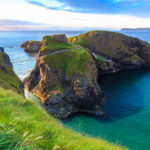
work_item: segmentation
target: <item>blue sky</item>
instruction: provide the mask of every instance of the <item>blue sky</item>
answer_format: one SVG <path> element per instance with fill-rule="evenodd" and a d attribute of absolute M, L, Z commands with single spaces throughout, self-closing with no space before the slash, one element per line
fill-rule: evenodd
<path fill-rule="evenodd" d="M 72 29 L 76 30 L 81 29 L 79 30 L 88 29 L 119 29 L 123 27 L 150 27 L 150 0 L 6 0 L 0 2 L 0 30 L 12 30 L 19 29 L 34 30 L 41 29 L 39 30 L 64 29 Z"/>
<path fill-rule="evenodd" d="M 27 0 L 29 3 L 50 9 L 59 10 L 64 10 L 69 11 L 86 13 L 107 14 L 128 14 L 136 16 L 149 17 L 150 15 L 150 0 Z"/>

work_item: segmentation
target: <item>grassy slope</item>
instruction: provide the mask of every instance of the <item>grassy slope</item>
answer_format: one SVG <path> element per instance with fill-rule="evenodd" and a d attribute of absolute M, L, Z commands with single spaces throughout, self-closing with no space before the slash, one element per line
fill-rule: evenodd
<path fill-rule="evenodd" d="M 60 53 L 53 55 L 48 55 L 48 56 L 44 58 L 44 60 L 48 65 L 53 67 L 59 70 L 68 75 L 81 74 L 84 72 L 88 72 L 88 69 L 90 72 L 90 61 L 92 64 L 92 59 L 91 55 L 84 49 L 82 48 L 79 50 L 75 50 L 77 49 L 70 50 Z M 89 67 L 86 66 L 88 65 Z"/>
<path fill-rule="evenodd" d="M 79 134 L 73 132 L 73 131 L 66 129 L 58 122 L 49 115 L 44 109 L 37 105 L 37 103 L 32 102 L 25 99 L 21 96 L 16 94 L 11 91 L 5 90 L 0 88 L 0 144 L 0 149 L 3 150 L 7 149 L 12 150 L 28 150 L 32 149 L 39 150 L 57 150 L 55 149 L 62 150 L 115 150 L 119 150 L 124 149 L 117 146 L 109 143 L 103 140 L 86 137 L 84 137 Z"/>
<path fill-rule="evenodd" d="M 0 87 L 5 87 L 5 89 L 0 88 L 0 150 L 28 150 L 32 149 L 37 150 L 85 150 L 117 150 L 124 149 L 117 146 L 109 143 L 103 140 L 86 137 L 81 136 L 81 135 L 74 132 L 65 128 L 57 121 L 53 118 L 42 108 L 35 103 L 25 99 L 20 95 L 18 95 L 13 92 L 6 89 L 10 89 L 20 93 L 21 82 L 10 67 L 4 63 L 2 56 L 0 54 L 0 64 L 2 67 L 0 70 Z M 67 59 L 61 57 L 60 59 L 65 62 L 62 65 L 62 71 L 67 67 L 70 71 L 71 67 L 77 68 L 77 72 L 82 70 L 83 64 L 82 60 L 76 65 L 73 63 L 81 59 L 85 61 L 89 59 L 88 53 L 83 49 L 81 50 L 72 50 Z M 58 50 L 63 48 L 58 46 L 56 49 Z M 70 63 L 74 66 L 68 66 L 67 63 Z M 66 48 L 72 48 L 72 46 L 67 46 Z M 63 87 L 57 87 L 59 88 L 63 91 Z"/>
<path fill-rule="evenodd" d="M 59 50 L 68 49 L 72 48 L 76 48 L 77 46 L 71 43 L 60 43 L 52 40 L 50 36 L 45 36 L 42 41 L 42 43 L 46 43 L 46 46 L 45 46 L 39 51 L 45 54 L 51 52 L 53 52 Z"/>
<path fill-rule="evenodd" d="M 4 61 L 3 56 L 4 54 L 0 52 L 0 87 L 2 87 L 6 89 L 11 89 L 19 93 L 22 93 L 21 88 L 22 83 L 15 73 L 14 72 L 11 67 L 7 65 Z"/>
<path fill-rule="evenodd" d="M 110 57 L 113 53 L 114 54 L 115 49 L 117 49 L 117 48 L 124 53 L 131 55 L 132 54 L 134 50 L 130 49 L 130 45 L 129 47 L 130 43 L 131 45 L 130 41 L 135 41 L 136 38 L 131 37 L 120 33 L 115 32 L 103 31 L 92 31 L 85 33 L 81 34 L 77 37 L 74 37 L 68 38 L 69 43 L 70 42 L 74 42 L 86 48 L 92 49 L 93 48 L 92 45 L 94 42 L 94 46 L 97 47 L 97 51 L 102 53 L 104 54 L 108 54 Z M 98 37 L 101 42 L 96 41 L 98 40 L 97 39 Z M 149 47 L 147 43 L 143 41 L 148 47 Z M 133 57 L 136 58 L 138 57 Z"/>

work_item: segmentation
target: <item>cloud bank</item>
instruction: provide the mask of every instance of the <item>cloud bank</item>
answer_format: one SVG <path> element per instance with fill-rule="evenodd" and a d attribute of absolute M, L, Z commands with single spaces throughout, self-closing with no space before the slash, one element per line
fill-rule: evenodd
<path fill-rule="evenodd" d="M 0 30 L 18 29 L 22 30 L 23 28 L 33 30 L 85 30 L 110 29 L 117 30 L 125 27 L 131 28 L 146 27 L 150 27 L 150 17 L 147 17 L 148 13 L 146 13 L 148 7 L 150 2 L 147 0 L 143 0 L 141 5 L 141 1 L 137 0 L 91 0 L 93 1 L 85 0 L 12 0 L 6 0 L 0 2 L 0 17 L 1 21 Z M 138 14 L 132 12 L 138 9 Z M 138 15 L 144 13 L 144 18 Z M 144 10 L 141 8 L 146 5 Z M 123 13 L 127 11 L 129 13 Z M 2 21 L 3 18 L 6 21 Z M 127 10 L 132 9 L 129 11 Z"/>
<path fill-rule="evenodd" d="M 46 28 L 46 25 L 40 23 L 36 23 L 27 21 L 14 20 L 4 19 L 0 19 L 0 30 L 25 30 L 34 29 L 34 30 L 38 29 L 38 30 L 42 28 L 43 29 L 45 25 Z"/>

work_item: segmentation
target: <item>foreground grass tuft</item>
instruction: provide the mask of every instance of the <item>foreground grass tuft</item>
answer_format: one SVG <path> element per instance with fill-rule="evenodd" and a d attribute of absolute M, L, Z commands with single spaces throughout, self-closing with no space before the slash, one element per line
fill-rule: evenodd
<path fill-rule="evenodd" d="M 11 91 L 5 90 L 0 87 L 0 150 L 102 150 L 119 150 L 124 149 L 118 146 L 109 143 L 103 140 L 86 137 L 81 136 L 81 135 L 74 132 L 65 128 L 57 121 L 53 118 L 42 108 L 35 103 L 27 100 Z"/>

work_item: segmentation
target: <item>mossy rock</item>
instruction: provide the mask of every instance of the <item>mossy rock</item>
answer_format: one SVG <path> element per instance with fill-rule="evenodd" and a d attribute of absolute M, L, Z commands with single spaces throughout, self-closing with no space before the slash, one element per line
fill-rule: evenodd
<path fill-rule="evenodd" d="M 93 62 L 93 60 L 90 54 L 83 48 L 78 50 L 76 49 L 74 49 L 52 55 L 49 55 L 44 58 L 44 62 L 49 65 L 49 66 L 54 68 L 58 70 L 67 75 L 75 75 L 79 74 L 82 75 L 90 72 L 91 65 Z"/>
<path fill-rule="evenodd" d="M 146 42 L 139 39 L 124 35 L 120 33 L 115 32 L 101 31 L 91 31 L 86 33 L 85 33 L 75 37 L 68 38 L 68 41 L 74 43 L 78 44 L 84 47 L 84 48 L 88 48 L 91 52 L 93 52 L 98 55 L 100 55 L 105 58 L 109 60 L 111 60 L 118 64 L 129 64 L 142 66 L 146 66 L 150 65 L 150 45 Z"/>
<path fill-rule="evenodd" d="M 119 54 L 118 55 L 120 54 L 116 52 L 121 52 L 125 54 L 132 55 L 132 53 L 137 51 L 140 47 L 141 46 L 148 46 L 150 49 L 150 45 L 147 43 L 143 41 L 136 38 L 131 37 L 127 36 L 124 35 L 116 32 L 100 31 L 91 31 L 80 35 L 77 37 L 68 38 L 68 41 L 73 42 L 76 40 L 76 43 L 86 48 L 88 48 L 92 51 L 94 51 L 101 54 L 106 55 L 110 57 L 118 57 L 115 55 Z"/>
<path fill-rule="evenodd" d="M 61 35 L 51 35 L 49 36 L 44 36 L 42 42 L 42 46 L 40 50 L 40 54 L 45 54 L 61 50 L 68 49 L 76 48 L 77 46 L 72 43 L 67 42 L 67 37 L 66 39 L 66 43 L 65 40 L 61 39 L 63 36 Z"/>
<path fill-rule="evenodd" d="M 10 89 L 16 91 L 14 92 L 22 93 L 22 89 L 21 87 L 23 83 L 20 80 L 14 72 L 12 68 L 7 64 L 6 63 L 4 59 L 4 56 L 7 55 L 7 54 L 0 52 L 0 87 L 2 87 L 6 89 Z"/>

